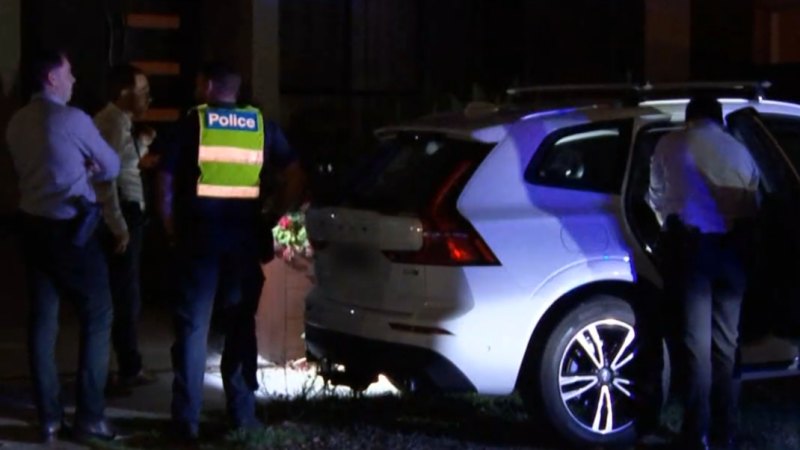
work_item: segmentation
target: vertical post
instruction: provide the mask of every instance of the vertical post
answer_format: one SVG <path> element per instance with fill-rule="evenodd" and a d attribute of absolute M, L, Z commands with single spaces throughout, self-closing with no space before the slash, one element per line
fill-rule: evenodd
<path fill-rule="evenodd" d="M 13 171 L 10 156 L 5 150 L 5 140 L 3 136 L 9 118 L 20 100 L 14 86 L 21 54 L 21 0 L 1 0 L 0 5 L 0 214 L 13 211 L 17 202 L 17 192 L 16 177 Z"/>
<path fill-rule="evenodd" d="M 260 106 L 266 117 L 280 119 L 280 53 L 279 30 L 279 12 L 280 0 L 252 0 L 253 15 L 252 26 L 252 81 L 254 101 Z"/>
<path fill-rule="evenodd" d="M 780 27 L 780 14 L 776 12 L 772 11 L 769 15 L 769 64 L 777 64 L 781 62 L 780 45 L 781 30 Z"/>
<path fill-rule="evenodd" d="M 21 37 L 21 10 L 20 0 L 3 0 L 0 4 L 0 81 L 2 88 L 1 96 L 9 96 L 17 70 L 21 51 L 20 47 Z"/>
<path fill-rule="evenodd" d="M 280 0 L 251 0 L 252 6 L 251 80 L 253 101 L 259 106 L 266 118 L 280 120 L 280 63 L 279 16 Z M 286 331 L 287 281 L 288 270 L 284 261 L 277 258 L 263 268 L 265 272 L 265 280 L 256 317 L 256 331 L 260 356 L 276 363 L 286 363 L 286 347 L 287 335 Z"/>
<path fill-rule="evenodd" d="M 645 78 L 649 81 L 684 81 L 689 79 L 690 75 L 691 45 L 691 0 L 645 0 Z"/>

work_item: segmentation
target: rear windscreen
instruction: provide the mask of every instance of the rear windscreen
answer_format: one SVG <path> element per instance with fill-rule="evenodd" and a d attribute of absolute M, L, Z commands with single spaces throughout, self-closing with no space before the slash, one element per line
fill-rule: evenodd
<path fill-rule="evenodd" d="M 404 133 L 391 136 L 381 140 L 377 150 L 354 176 L 356 181 L 345 202 L 345 206 L 391 213 L 415 214 L 422 211 L 433 199 L 439 189 L 458 166 L 465 161 L 475 162 L 475 167 L 485 157 L 494 145 L 471 141 L 459 140 L 439 135 Z"/>

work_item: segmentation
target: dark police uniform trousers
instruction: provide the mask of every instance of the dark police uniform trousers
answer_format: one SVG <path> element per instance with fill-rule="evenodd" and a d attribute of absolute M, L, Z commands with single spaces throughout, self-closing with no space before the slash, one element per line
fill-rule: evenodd
<path fill-rule="evenodd" d="M 664 281 L 667 301 L 676 324 L 673 335 L 678 383 L 683 389 L 685 408 L 683 434 L 690 437 L 704 436 L 713 431 L 728 436 L 735 431 L 739 386 L 738 361 L 738 344 L 740 313 L 747 282 L 747 272 L 744 259 L 751 245 L 752 233 L 747 226 L 737 227 L 727 233 L 700 233 L 697 229 L 686 227 L 672 215 L 661 240 Z"/>
<path fill-rule="evenodd" d="M 221 303 L 217 309 L 220 314 L 225 341 L 222 356 L 221 369 L 229 416 L 235 426 L 247 426 L 254 423 L 255 398 L 254 393 L 258 386 L 256 378 L 257 351 L 255 316 L 264 280 L 259 258 L 258 231 L 253 221 L 218 223 L 197 220 L 187 227 L 177 246 L 177 269 L 178 295 L 174 304 L 176 340 L 172 350 L 172 358 L 175 375 L 173 387 L 172 415 L 174 420 L 194 428 L 198 425 L 201 410 L 208 336 L 215 300 Z"/>

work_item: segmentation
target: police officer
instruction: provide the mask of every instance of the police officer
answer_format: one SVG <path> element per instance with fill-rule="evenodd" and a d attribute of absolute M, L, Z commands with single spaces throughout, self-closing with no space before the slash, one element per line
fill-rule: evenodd
<path fill-rule="evenodd" d="M 255 326 L 255 315 L 264 279 L 260 263 L 273 257 L 271 225 L 300 190 L 302 179 L 300 167 L 281 130 L 273 121 L 265 121 L 258 108 L 236 105 L 241 77 L 223 64 L 211 64 L 203 68 L 196 81 L 196 96 L 202 104 L 192 109 L 161 146 L 164 156 L 159 182 L 159 204 L 165 230 L 176 251 L 178 265 L 178 294 L 174 304 L 175 342 L 172 348 L 173 378 L 172 416 L 180 436 L 192 441 L 198 438 L 209 327 L 216 298 L 225 336 L 221 367 L 229 417 L 235 429 L 254 429 L 262 426 L 255 414 L 256 367 L 257 353 Z M 278 174 L 286 181 L 275 189 Z"/>
<path fill-rule="evenodd" d="M 740 312 L 747 281 L 744 260 L 751 237 L 750 224 L 757 214 L 759 171 L 747 148 L 723 129 L 722 107 L 714 97 L 697 96 L 686 107 L 686 128 L 664 135 L 654 150 L 647 199 L 662 226 L 662 249 L 664 284 L 668 299 L 677 310 L 678 361 L 685 372 L 684 417 L 679 449 L 707 449 L 711 443 L 729 447 L 735 446 L 738 386 L 735 368 Z"/>

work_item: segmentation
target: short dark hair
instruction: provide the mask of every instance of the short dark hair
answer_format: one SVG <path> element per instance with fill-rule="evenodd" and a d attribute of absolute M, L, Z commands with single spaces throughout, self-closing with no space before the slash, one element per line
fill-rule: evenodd
<path fill-rule="evenodd" d="M 136 82 L 136 75 L 144 75 L 144 73 L 141 69 L 129 64 L 120 64 L 112 67 L 108 73 L 107 92 L 109 101 L 114 101 L 119 98 L 123 90 L 134 87 Z"/>
<path fill-rule="evenodd" d="M 51 71 L 60 67 L 64 64 L 64 60 L 68 59 L 66 52 L 60 49 L 40 49 L 31 55 L 28 60 L 27 75 L 30 87 L 33 92 L 39 92 L 43 90 L 45 86 Z"/>
<path fill-rule="evenodd" d="M 721 124 L 723 123 L 722 105 L 715 97 L 704 95 L 697 95 L 692 98 L 687 105 L 685 115 L 685 120 L 687 121 L 703 119 L 708 119 Z"/>
<path fill-rule="evenodd" d="M 229 92 L 238 92 L 242 82 L 240 74 L 230 66 L 221 62 L 212 62 L 204 65 L 200 71 L 200 75 L 206 78 L 214 84 L 218 86 L 221 90 Z"/>

